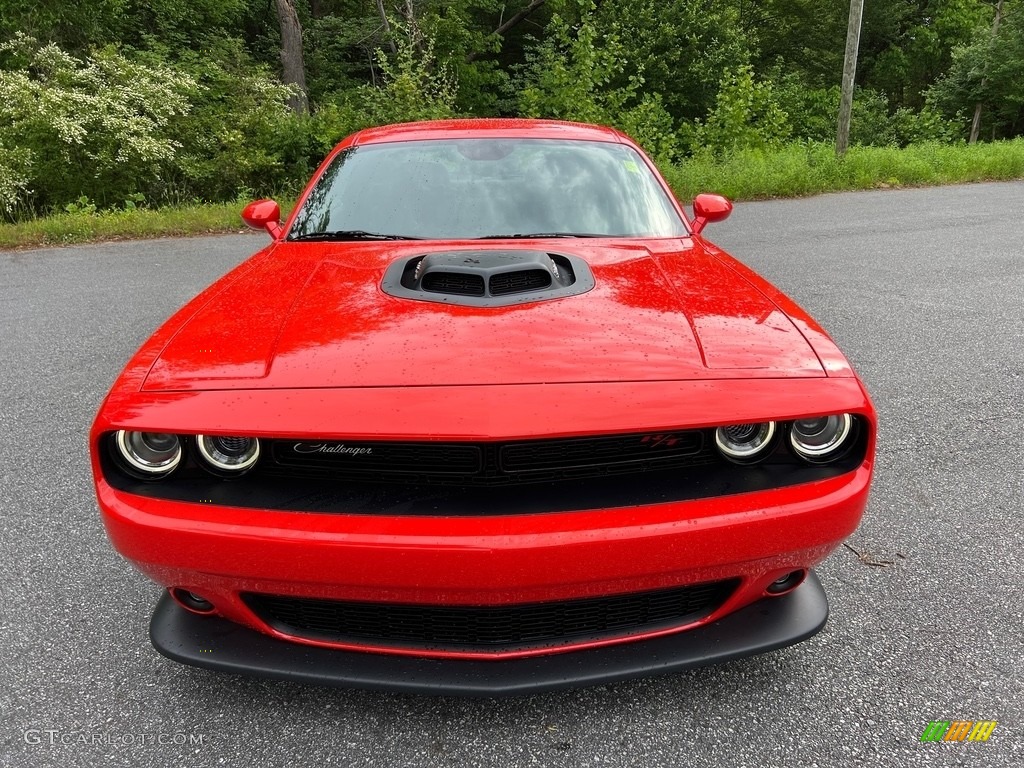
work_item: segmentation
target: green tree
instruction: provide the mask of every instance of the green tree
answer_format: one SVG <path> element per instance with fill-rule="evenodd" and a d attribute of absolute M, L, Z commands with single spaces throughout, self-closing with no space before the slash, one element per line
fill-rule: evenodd
<path fill-rule="evenodd" d="M 614 125 L 629 134 L 659 159 L 670 160 L 678 150 L 673 123 L 658 94 L 645 93 L 643 70 L 637 65 L 632 66 L 618 24 L 612 23 L 599 28 L 593 13 L 595 3 L 588 2 L 581 4 L 585 12 L 577 25 L 573 26 L 559 15 L 554 15 L 547 28 L 548 38 L 539 42 L 530 54 L 519 94 L 519 109 L 524 116 L 553 118 Z"/>
<path fill-rule="evenodd" d="M 984 3 L 974 0 L 931 0 L 912 5 L 889 32 L 891 36 L 887 46 L 875 55 L 863 81 L 875 89 L 887 94 L 892 105 L 918 110 L 925 106 L 925 95 L 928 88 L 949 69 L 952 63 L 952 53 L 955 48 L 969 43 L 980 26 L 991 22 L 991 9 Z"/>
<path fill-rule="evenodd" d="M 751 61 L 752 49 L 742 23 L 743 15 L 750 4 L 707 0 L 633 0 L 629 2 L 603 2 L 597 5 L 593 20 L 597 28 L 615 30 L 621 43 L 624 60 L 623 71 L 612 81 L 612 85 L 622 87 L 635 72 L 643 76 L 643 93 L 658 96 L 673 120 L 679 123 L 705 117 L 714 104 L 722 77 L 728 72 Z"/>
<path fill-rule="evenodd" d="M 948 72 L 928 92 L 929 103 L 948 117 L 956 119 L 963 128 L 963 136 L 968 133 L 975 103 L 983 103 L 981 137 L 1006 138 L 1024 133 L 1024 18 L 1020 15 L 1024 7 L 1017 3 L 1005 3 L 1004 16 L 997 35 L 993 36 L 987 24 L 976 29 L 972 42 L 955 48 L 952 53 L 952 63 Z"/>
<path fill-rule="evenodd" d="M 89 48 L 120 40 L 131 11 L 130 0 L 92 0 L 88 3 L 63 0 L 3 0 L 3 6 L 0 12 L 0 41 L 12 38 L 19 33 L 35 39 L 54 43 L 63 49 L 75 53 L 86 52 Z"/>
<path fill-rule="evenodd" d="M 434 39 L 429 37 L 418 42 L 410 35 L 399 35 L 395 57 L 389 59 L 380 48 L 376 53 L 381 78 L 381 86 L 365 85 L 357 90 L 354 101 L 363 114 L 365 125 L 372 125 L 414 120 L 440 119 L 454 116 L 458 84 L 449 66 L 436 58 Z"/>

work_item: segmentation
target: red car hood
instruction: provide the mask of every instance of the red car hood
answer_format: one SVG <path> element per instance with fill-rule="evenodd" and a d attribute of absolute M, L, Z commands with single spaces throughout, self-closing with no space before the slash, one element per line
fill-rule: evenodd
<path fill-rule="evenodd" d="M 684 239 L 630 243 L 598 241 L 523 242 L 522 248 L 543 248 L 584 258 L 594 271 L 595 288 L 581 295 L 504 307 L 468 307 L 397 298 L 381 292 L 384 271 L 393 260 L 436 250 L 481 249 L 480 241 L 428 247 L 425 243 L 281 244 L 257 256 L 208 292 L 206 302 L 186 309 L 192 313 L 161 352 L 144 383 L 145 390 L 471 385 L 713 379 L 747 377 L 824 377 L 818 357 L 788 317 L 723 259 L 707 253 L 698 240 Z"/>

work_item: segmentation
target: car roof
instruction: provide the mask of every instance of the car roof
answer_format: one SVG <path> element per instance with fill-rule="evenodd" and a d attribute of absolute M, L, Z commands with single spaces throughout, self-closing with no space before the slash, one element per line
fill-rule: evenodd
<path fill-rule="evenodd" d="M 431 140 L 457 138 L 536 138 L 582 140 L 622 143 L 632 143 L 624 135 L 609 127 L 553 120 L 498 118 L 475 118 L 405 123 L 369 128 L 359 132 L 351 138 L 350 145 L 359 145 L 403 141 Z"/>

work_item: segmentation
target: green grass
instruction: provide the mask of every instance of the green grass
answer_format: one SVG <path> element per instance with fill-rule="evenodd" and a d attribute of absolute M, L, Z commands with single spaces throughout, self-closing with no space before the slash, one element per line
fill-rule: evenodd
<path fill-rule="evenodd" d="M 664 169 L 665 176 L 680 200 L 688 201 L 701 192 L 717 192 L 737 201 L 782 197 L 798 197 L 828 192 L 892 187 L 919 186 L 1024 178 L 1024 138 L 1011 141 L 980 144 L 974 146 L 926 143 L 901 149 L 893 147 L 852 147 L 843 159 L 837 158 L 831 145 L 818 144 L 794 144 L 775 151 L 744 151 L 724 159 L 701 157 L 690 159 Z"/>
<path fill-rule="evenodd" d="M 0 248 L 15 248 L 73 244 L 87 242 L 221 233 L 248 230 L 239 216 L 245 202 L 234 201 L 226 203 L 192 204 L 154 209 L 142 208 L 92 213 L 85 212 L 61 213 L 10 224 L 0 224 Z"/>
<path fill-rule="evenodd" d="M 680 200 L 688 201 L 701 192 L 715 192 L 736 200 L 807 196 L 827 192 L 895 187 L 920 186 L 1024 178 L 1024 139 L 973 145 L 926 143 L 900 149 L 892 147 L 853 147 L 840 161 L 829 144 L 793 144 L 773 151 L 744 151 L 727 158 L 696 157 L 662 169 Z M 197 204 L 163 208 L 87 213 L 63 213 L 0 226 L 0 249 L 74 244 L 83 242 L 231 232 L 245 230 L 239 215 L 245 201 L 225 203 Z M 281 207 L 286 210 L 292 204 L 290 200 Z"/>

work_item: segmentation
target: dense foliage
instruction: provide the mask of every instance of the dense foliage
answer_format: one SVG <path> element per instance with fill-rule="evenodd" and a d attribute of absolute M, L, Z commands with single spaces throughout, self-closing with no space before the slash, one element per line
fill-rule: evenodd
<path fill-rule="evenodd" d="M 828 142 L 834 138 L 849 0 L 285 0 L 0 0 L 0 218 L 17 219 L 48 212 L 127 208 L 275 193 L 293 195 L 333 144 L 353 129 L 386 122 L 470 115 L 542 116 L 613 124 L 624 129 L 667 166 Z M 1024 134 L 1024 19 L 1021 0 L 868 0 L 865 9 L 852 131 L 852 143 L 873 146 L 939 145 L 966 139 L 979 103 L 983 141 Z"/>

